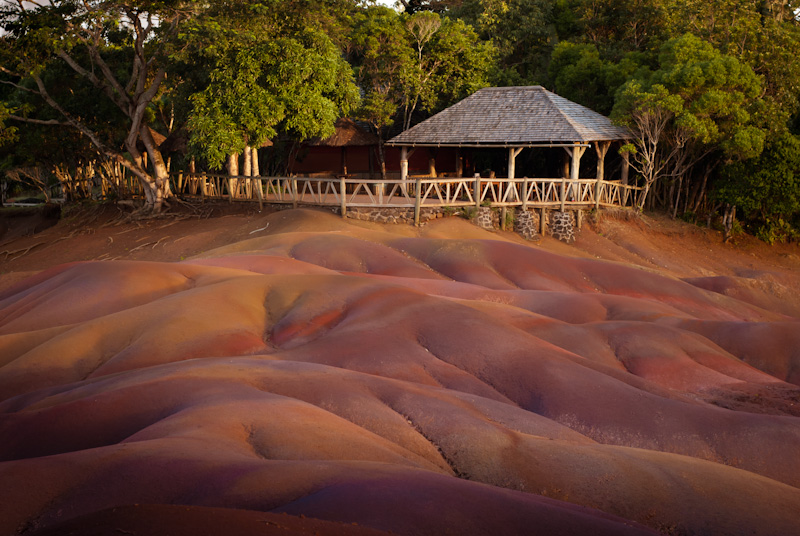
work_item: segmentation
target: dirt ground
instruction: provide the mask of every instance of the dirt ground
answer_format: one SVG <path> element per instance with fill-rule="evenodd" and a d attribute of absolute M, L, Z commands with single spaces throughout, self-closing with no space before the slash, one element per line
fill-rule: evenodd
<path fill-rule="evenodd" d="M 41 270 L 64 263 L 95 260 L 122 260 L 180 261 L 224 245 L 259 236 L 265 229 L 266 217 L 280 208 L 266 207 L 260 212 L 257 205 L 246 203 L 216 203 L 194 206 L 177 206 L 155 219 L 133 221 L 128 218 L 130 207 L 114 205 L 65 206 L 59 220 L 32 209 L 5 209 L 0 212 L 0 291 Z M 790 274 L 800 274 L 800 244 L 769 245 L 744 234 L 725 244 L 720 232 L 696 226 L 658 214 L 637 215 L 621 212 L 602 212 L 598 218 L 585 220 L 576 243 L 568 245 L 548 237 L 530 243 L 511 231 L 485 232 L 475 227 L 473 238 L 485 238 L 512 242 L 564 255 L 600 259 L 634 265 L 678 278 L 691 278 L 702 286 L 701 278 L 735 278 L 738 284 L 772 292 L 779 298 L 788 293 L 800 294 Z M 436 220 L 418 229 L 408 225 L 388 225 L 347 220 L 351 224 L 406 236 L 446 237 L 464 233 L 463 220 L 455 216 Z M 723 291 L 731 281 L 718 279 L 704 286 L 710 290 Z M 790 306 L 785 312 L 800 313 Z"/>
<path fill-rule="evenodd" d="M 604 213 L 585 222 L 576 244 L 567 245 L 547 237 L 528 242 L 511 232 L 488 232 L 459 217 L 441 218 L 421 227 L 361 222 L 316 209 L 280 210 L 225 203 L 181 207 L 154 219 L 132 221 L 123 205 L 65 207 L 61 215 L 14 209 L 0 213 L 0 501 L 1 534 L 253 534 L 263 526 L 276 533 L 441 535 L 715 534 L 737 536 L 796 534 L 800 497 L 800 259 L 797 244 L 768 246 L 745 236 L 725 245 L 718 233 L 659 216 Z"/>

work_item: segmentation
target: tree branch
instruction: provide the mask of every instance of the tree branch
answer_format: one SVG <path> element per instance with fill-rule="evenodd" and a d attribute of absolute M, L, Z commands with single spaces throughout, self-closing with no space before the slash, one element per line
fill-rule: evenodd
<path fill-rule="evenodd" d="M 33 73 L 32 77 L 39 88 L 39 94 L 47 103 L 52 108 L 60 113 L 66 120 L 68 125 L 74 127 L 89 138 L 92 143 L 99 150 L 106 154 L 108 150 L 95 134 L 78 120 L 74 118 L 59 105 L 49 94 L 41 78 L 37 75 Z"/>
<path fill-rule="evenodd" d="M 70 56 L 64 50 L 58 50 L 57 55 L 71 67 L 76 72 L 91 82 L 96 87 L 101 90 L 126 114 L 128 110 L 128 103 L 123 100 L 120 95 L 114 93 L 113 89 L 103 82 L 94 74 L 81 66 Z M 90 51 L 90 55 L 95 56 L 92 53 L 93 47 L 87 46 Z"/>
<path fill-rule="evenodd" d="M 72 126 L 71 124 L 53 119 L 51 120 L 43 120 L 37 119 L 18 116 L 13 114 L 8 116 L 8 118 L 22 122 L 34 124 L 47 125 L 68 126 Z"/>

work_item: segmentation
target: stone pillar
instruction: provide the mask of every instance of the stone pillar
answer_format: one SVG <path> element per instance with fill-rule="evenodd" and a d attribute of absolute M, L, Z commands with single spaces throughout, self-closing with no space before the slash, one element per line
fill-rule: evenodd
<path fill-rule="evenodd" d="M 550 214 L 550 234 L 555 238 L 567 243 L 574 243 L 576 239 L 575 232 L 574 214 L 570 211 L 552 211 Z"/>
<path fill-rule="evenodd" d="M 539 236 L 538 230 L 539 224 L 538 214 L 525 210 L 524 211 L 520 211 L 516 214 L 515 225 L 515 231 L 527 240 L 531 240 Z"/>
<path fill-rule="evenodd" d="M 481 228 L 487 230 L 494 230 L 492 209 L 489 207 L 479 207 L 475 216 L 474 223 Z"/>

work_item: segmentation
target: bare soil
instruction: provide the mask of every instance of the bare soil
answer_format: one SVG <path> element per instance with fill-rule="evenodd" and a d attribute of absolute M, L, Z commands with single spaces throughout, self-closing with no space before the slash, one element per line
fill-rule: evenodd
<path fill-rule="evenodd" d="M 442 218 L 420 228 L 346 220 L 325 210 L 259 210 L 252 204 L 181 205 L 155 219 L 131 221 L 124 206 L 67 207 L 59 220 L 34 212 L 16 213 L 0 241 L 0 524 L 1 534 L 236 534 L 273 533 L 457 535 L 796 534 L 800 497 L 800 272 L 797 244 L 768 246 L 745 236 L 725 245 L 718 233 L 661 217 L 605 213 L 585 224 L 575 245 L 544 238 L 529 243 L 512 232 L 487 232 L 458 217 Z"/>
<path fill-rule="evenodd" d="M 36 272 L 64 263 L 98 260 L 139 260 L 174 262 L 190 258 L 219 247 L 264 234 L 267 216 L 282 208 L 266 206 L 261 212 L 253 203 L 215 203 L 195 206 L 178 205 L 156 218 L 132 220 L 128 206 L 106 205 L 71 206 L 64 209 L 59 220 L 50 213 L 32 209 L 0 211 L 0 291 Z M 470 236 L 508 241 L 568 256 L 600 259 L 638 266 L 674 277 L 692 279 L 693 283 L 716 292 L 734 294 L 745 301 L 761 303 L 764 292 L 776 299 L 768 299 L 769 304 L 792 316 L 800 316 L 799 289 L 793 274 L 800 274 L 800 243 L 769 245 L 751 236 L 741 235 L 724 244 L 721 232 L 697 226 L 659 214 L 641 215 L 619 211 L 601 212 L 598 217 L 585 220 L 576 243 L 568 245 L 548 237 L 529 243 L 511 231 L 485 232 L 476 228 Z M 347 220 L 350 224 L 406 236 L 451 237 L 464 235 L 463 220 L 455 216 L 434 221 L 419 229 L 406 225 L 388 225 Z"/>

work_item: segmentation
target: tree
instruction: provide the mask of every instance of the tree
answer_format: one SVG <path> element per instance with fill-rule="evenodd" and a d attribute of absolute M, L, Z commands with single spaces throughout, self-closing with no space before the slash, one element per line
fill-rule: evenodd
<path fill-rule="evenodd" d="M 497 58 L 497 67 L 494 78 L 503 84 L 516 84 L 539 83 L 546 78 L 548 61 L 553 47 L 558 40 L 554 22 L 554 2 L 547 0 L 464 0 L 461 6 L 453 8 L 449 13 L 452 18 L 460 18 L 473 27 L 482 40 L 490 42 L 496 50 Z"/>
<path fill-rule="evenodd" d="M 645 178 L 645 189 L 639 203 L 641 209 L 649 187 L 663 175 L 680 181 L 697 162 L 716 151 L 727 160 L 745 159 L 757 156 L 763 148 L 766 133 L 758 126 L 757 101 L 761 88 L 761 81 L 748 66 L 733 57 L 723 54 L 691 34 L 669 40 L 662 46 L 659 56 L 659 68 L 650 74 L 641 74 L 624 85 L 620 90 L 612 116 L 619 122 L 632 128 L 637 137 L 623 149 L 631 155 L 633 167 Z"/>
<path fill-rule="evenodd" d="M 492 65 L 493 51 L 491 46 L 478 40 L 474 30 L 461 21 L 441 17 L 435 13 L 423 11 L 410 15 L 401 15 L 385 7 L 375 6 L 367 9 L 354 20 L 352 38 L 352 60 L 363 95 L 363 103 L 357 116 L 371 124 L 379 136 L 379 157 L 383 176 L 385 176 L 383 148 L 383 140 L 396 119 L 400 119 L 403 129 L 409 128 L 415 113 L 421 110 L 430 113 L 450 105 L 488 84 L 488 73 Z"/>
<path fill-rule="evenodd" d="M 755 229 L 758 237 L 770 243 L 798 236 L 800 230 L 797 225 L 800 214 L 800 138 L 787 132 L 768 144 L 763 153 L 758 157 L 747 161 L 732 163 L 724 168 L 722 174 L 725 180 L 717 190 L 716 195 L 720 200 L 730 205 L 739 207 Z"/>
<path fill-rule="evenodd" d="M 666 11 L 671 16 L 665 18 L 672 34 L 677 35 L 689 32 L 712 45 L 722 53 L 737 58 L 763 78 L 761 101 L 763 109 L 761 114 L 771 135 L 780 135 L 788 120 L 800 108 L 800 62 L 796 61 L 800 49 L 800 26 L 798 16 L 800 6 L 796 0 L 767 0 L 756 2 L 747 2 L 740 0 L 717 0 L 710 2 L 699 0 L 665 0 Z"/>
<path fill-rule="evenodd" d="M 658 46 L 663 41 L 665 9 L 662 0 L 556 0 L 554 18 L 560 39 L 592 44 L 602 51 L 604 56 L 619 58 L 632 51 L 646 52 Z"/>
<path fill-rule="evenodd" d="M 327 35 L 309 19 L 301 19 L 301 24 L 287 13 L 283 2 L 255 2 L 223 3 L 187 24 L 181 40 L 185 47 L 175 56 L 183 63 L 182 72 L 206 69 L 206 75 L 192 84 L 197 90 L 190 94 L 189 128 L 191 148 L 213 167 L 220 167 L 227 155 L 241 153 L 249 146 L 258 146 L 280 131 L 300 141 L 316 136 L 325 137 L 333 134 L 336 119 L 350 111 L 359 101 L 350 66 L 345 62 L 340 51 Z"/>
<path fill-rule="evenodd" d="M 554 47 L 549 66 L 549 77 L 555 92 L 561 96 L 572 100 L 604 115 L 608 115 L 612 111 L 616 92 L 625 83 L 641 68 L 645 61 L 642 54 L 633 52 L 629 53 L 619 62 L 608 61 L 601 58 L 597 47 L 592 44 L 563 41 Z"/>
<path fill-rule="evenodd" d="M 53 0 L 40 3 L 7 3 L 0 11 L 0 24 L 6 33 L 0 44 L 0 69 L 6 76 L 4 82 L 37 97 L 43 105 L 55 112 L 56 118 L 41 119 L 32 113 L 13 114 L 10 118 L 27 123 L 75 129 L 88 139 L 101 155 L 122 164 L 138 178 L 145 194 L 147 210 L 159 211 L 164 200 L 170 196 L 168 173 L 162 156 L 149 128 L 149 105 L 158 94 L 167 75 L 167 47 L 182 23 L 193 14 L 191 3 L 174 0 L 140 2 Z M 124 152 L 110 144 L 99 135 L 97 125 L 84 118 L 83 114 L 72 111 L 57 94 L 59 86 L 49 81 L 47 74 L 58 64 L 66 64 L 83 83 L 91 86 L 117 108 L 125 123 Z M 149 169 L 139 147 L 140 142 L 143 146 L 153 168 Z"/>

